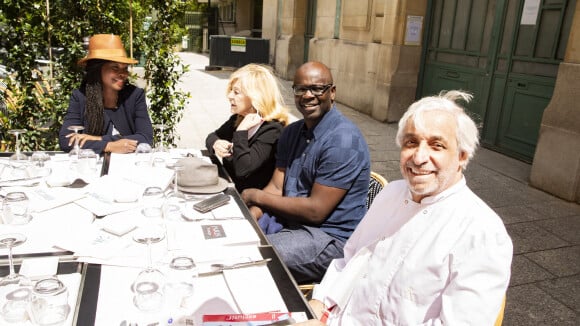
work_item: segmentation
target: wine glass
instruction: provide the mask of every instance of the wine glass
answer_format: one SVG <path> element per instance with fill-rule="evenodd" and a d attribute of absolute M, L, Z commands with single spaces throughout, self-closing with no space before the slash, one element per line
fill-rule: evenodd
<path fill-rule="evenodd" d="M 164 142 L 164 135 L 165 125 L 162 123 L 158 124 L 154 124 L 153 127 L 158 130 L 159 130 L 159 140 L 157 144 L 154 149 L 155 152 L 168 152 L 168 149 L 165 147 Z"/>
<path fill-rule="evenodd" d="M 171 197 L 185 199 L 185 195 L 180 191 L 179 192 L 178 183 L 178 179 L 179 171 L 184 171 L 185 167 L 182 163 L 178 162 L 174 162 L 176 163 L 170 163 L 166 164 L 166 167 L 174 171 L 173 185 L 173 189 L 171 193 L 170 194 Z"/>
<path fill-rule="evenodd" d="M 162 241 L 165 237 L 165 229 L 163 225 L 154 223 L 145 223 L 137 228 L 133 233 L 133 240 L 139 243 L 147 245 L 147 267 L 139 273 L 132 285 L 132 289 L 134 293 L 133 301 L 136 307 L 143 311 L 157 311 L 163 306 L 163 291 L 165 276 L 161 271 L 153 267 L 152 254 L 152 244 Z"/>
<path fill-rule="evenodd" d="M 21 152 L 20 145 L 20 140 L 19 135 L 25 133 L 27 129 L 12 129 L 7 132 L 15 136 L 15 153 L 10 156 L 9 159 L 11 163 L 22 163 L 27 161 L 29 157 L 25 154 Z"/>
<path fill-rule="evenodd" d="M 27 277 L 16 273 L 14 269 L 14 263 L 13 259 L 12 248 L 23 244 L 27 239 L 23 234 L 17 233 L 10 233 L 6 234 L 0 235 L 0 248 L 7 248 L 8 252 L 9 270 L 9 275 L 4 277 L 5 278 L 0 279 L 0 287 L 11 285 L 28 284 L 29 282 Z"/>
<path fill-rule="evenodd" d="M 75 138 L 75 142 L 73 148 L 69 153 L 69 156 L 78 156 L 80 149 L 79 143 L 77 138 Z M 71 131 L 74 131 L 75 134 L 78 134 L 78 132 L 83 130 L 85 129 L 84 126 L 78 126 L 72 125 L 74 126 L 69 126 L 67 129 Z"/>

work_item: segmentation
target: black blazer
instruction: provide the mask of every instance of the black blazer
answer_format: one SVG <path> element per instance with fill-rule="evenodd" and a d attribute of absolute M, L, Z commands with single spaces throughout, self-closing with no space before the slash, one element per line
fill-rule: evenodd
<path fill-rule="evenodd" d="M 233 143 L 233 155 L 223 159 L 223 164 L 239 192 L 247 188 L 255 188 L 262 189 L 268 184 L 272 176 L 275 166 L 275 156 L 278 139 L 284 126 L 279 121 L 266 121 L 262 124 L 254 135 L 248 140 L 248 131 L 236 131 L 235 123 L 237 119 L 238 115 L 234 114 L 219 128 L 215 131 L 209 134 L 206 139 L 206 147 L 211 154 L 215 154 L 213 148 L 213 144 L 219 139 L 227 140 Z"/>
<path fill-rule="evenodd" d="M 107 143 L 113 141 L 123 138 L 136 140 L 140 143 L 147 143 L 152 145 L 153 141 L 153 130 L 150 118 L 147 109 L 146 100 L 144 90 L 133 85 L 128 84 L 119 93 L 119 106 L 117 109 L 104 113 L 104 127 L 108 132 L 102 136 L 102 141 L 88 141 L 84 144 L 83 148 L 93 149 L 96 153 L 102 153 Z M 86 122 L 84 116 L 86 105 L 86 97 L 84 92 L 76 88 L 72 94 L 70 99 L 69 106 L 59 133 L 59 142 L 61 150 L 69 152 L 73 147 L 68 145 L 69 139 L 64 136 L 74 132 L 67 129 L 69 126 L 78 125 L 88 127 L 87 120 Z M 120 134 L 112 136 L 113 124 Z"/>

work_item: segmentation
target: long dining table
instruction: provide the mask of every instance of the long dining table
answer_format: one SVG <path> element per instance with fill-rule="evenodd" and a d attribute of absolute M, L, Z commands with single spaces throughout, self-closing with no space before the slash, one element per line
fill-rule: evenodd
<path fill-rule="evenodd" d="M 313 314 L 291 274 L 250 213 L 237 191 L 230 182 L 224 193 L 230 196 L 229 210 L 222 214 L 231 215 L 232 208 L 241 220 L 223 221 L 217 217 L 213 220 L 167 222 L 168 239 L 170 231 L 175 233 L 177 238 L 187 240 L 180 246 L 181 251 L 193 251 L 204 257 L 213 255 L 226 261 L 231 252 L 243 256 L 247 250 L 253 257 L 267 260 L 265 275 L 257 268 L 224 273 L 223 277 L 197 277 L 193 297 L 200 296 L 194 307 L 199 316 L 184 319 L 183 325 L 197 324 L 201 315 L 234 315 L 238 316 L 272 311 L 261 311 L 259 300 L 280 302 L 277 306 L 264 303 L 263 307 L 283 307 L 277 313 L 290 313 L 303 319 L 311 319 Z M 65 237 L 70 233 L 71 239 L 57 243 L 48 250 L 34 240 L 43 237 L 44 230 L 32 230 L 36 224 L 41 228 L 51 222 L 41 222 L 51 210 L 47 209 L 28 225 L 21 228 L 31 238 L 29 249 L 21 251 L 15 250 L 14 259 L 16 271 L 28 260 L 58 258 L 56 276 L 80 275 L 77 292 L 74 284 L 69 290 L 75 300 L 68 321 L 71 325 L 107 325 L 128 324 L 127 311 L 135 308 L 127 297 L 130 280 L 126 280 L 120 288 L 115 281 L 143 268 L 139 264 L 126 266 L 122 261 L 137 261 L 142 258 L 117 259 L 95 258 L 105 250 L 95 250 L 98 254 L 90 258 L 90 250 L 74 243 L 80 236 L 74 237 L 75 230 L 84 230 L 80 222 L 71 222 L 70 218 L 58 222 L 72 225 L 69 231 L 58 230 L 56 238 Z M 99 161 L 97 175 L 91 182 L 98 183 L 102 178 L 122 175 L 126 179 L 130 179 L 127 174 L 137 177 L 154 179 L 151 174 L 139 176 L 136 171 L 118 171 L 119 163 L 137 154 L 104 154 Z M 217 242 L 205 247 L 211 240 L 197 240 L 192 243 L 188 231 L 209 225 L 223 225 L 227 232 L 240 232 L 238 242 Z M 124 213 L 95 214 L 101 207 L 97 207 L 87 216 L 78 219 L 86 219 L 91 227 L 96 224 L 102 227 L 111 215 Z M 223 279 L 231 297 L 229 305 L 224 305 L 223 311 L 212 301 L 220 297 Z M 6 276 L 9 272 L 6 250 L 0 248 L 0 276 Z M 74 206 L 73 212 L 94 207 L 85 202 L 89 196 L 64 204 Z M 200 154 L 218 166 L 220 177 L 230 179 L 217 158 L 207 156 L 207 152 L 197 151 L 196 156 Z M 48 152 L 51 161 L 66 161 L 68 155 L 58 152 Z M 165 251 L 159 254 L 157 264 L 163 264 L 171 245 L 167 239 Z M 0 193 L 11 189 L 10 180 L 3 180 L 0 173 Z M 11 226 L 0 224 L 0 233 L 18 231 L 21 226 Z M 174 160 L 193 150 L 181 150 L 171 155 Z M 0 164 L 9 164 L 6 158 L 12 153 L 0 153 Z M 261 275 L 262 279 L 252 280 L 249 271 Z M 53 210 L 65 215 L 69 212 L 60 206 Z M 43 191 L 49 194 L 60 187 L 46 187 Z M 143 251 L 134 251 L 135 242 L 128 251 L 142 256 Z M 270 289 L 267 282 L 271 277 L 274 286 Z M 165 185 L 170 193 L 172 188 L 171 181 Z M 147 325 L 162 325 L 162 322 L 148 322 Z M 108 189 L 113 189 L 115 184 L 108 183 Z M 119 237 L 130 237 L 131 231 Z M 79 253 L 78 248 L 87 249 Z M 186 316 L 194 312 L 185 311 Z M 176 319 L 172 325 L 179 325 Z M 118 292 L 121 299 L 115 298 Z M 263 297 L 256 298 L 261 292 Z M 87 181 L 89 187 L 94 184 Z M 194 309 L 189 306 L 183 309 Z M 125 310 L 124 314 L 117 310 Z"/>

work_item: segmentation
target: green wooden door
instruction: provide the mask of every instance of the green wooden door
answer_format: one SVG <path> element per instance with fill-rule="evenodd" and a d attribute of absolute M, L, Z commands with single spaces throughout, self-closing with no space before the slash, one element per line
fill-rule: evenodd
<path fill-rule="evenodd" d="M 482 126 L 482 145 L 531 163 L 535 151 L 542 115 L 552 95 L 559 64 L 563 59 L 576 0 L 433 0 L 424 65 L 424 76 L 420 90 L 420 96 L 435 94 L 441 90 L 462 89 L 474 93 L 474 100 L 467 108 Z"/>

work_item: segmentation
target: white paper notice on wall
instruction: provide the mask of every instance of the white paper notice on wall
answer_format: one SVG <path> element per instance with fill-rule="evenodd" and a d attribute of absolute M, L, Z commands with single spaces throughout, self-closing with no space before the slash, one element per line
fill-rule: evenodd
<path fill-rule="evenodd" d="M 540 0 L 525 0 L 524 5 L 522 11 L 521 21 L 520 24 L 523 25 L 535 25 L 536 23 L 539 10 Z"/>
<path fill-rule="evenodd" d="M 408 15 L 407 20 L 404 45 L 420 45 L 421 41 L 421 35 L 423 20 L 423 16 L 416 16 Z"/>

